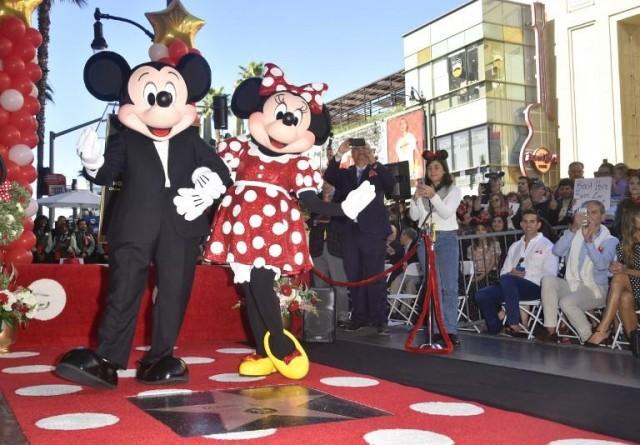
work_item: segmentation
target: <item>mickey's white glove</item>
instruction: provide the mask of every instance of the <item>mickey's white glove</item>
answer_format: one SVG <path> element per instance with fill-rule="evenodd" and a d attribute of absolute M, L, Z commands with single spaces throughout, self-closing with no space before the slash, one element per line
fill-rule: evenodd
<path fill-rule="evenodd" d="M 213 203 L 213 199 L 209 196 L 193 188 L 180 188 L 178 191 L 178 196 L 174 197 L 173 202 L 177 209 L 177 213 L 184 216 L 187 221 L 193 221 L 203 213 Z"/>
<path fill-rule="evenodd" d="M 345 200 L 341 203 L 341 207 L 346 216 L 353 220 L 355 220 L 360 212 L 376 197 L 375 186 L 368 181 L 365 181 L 361 183 L 359 187 L 348 194 Z"/>
<path fill-rule="evenodd" d="M 203 194 L 208 196 L 213 200 L 217 199 L 226 192 L 226 188 L 218 174 L 213 172 L 207 167 L 199 167 L 192 173 L 192 180 L 195 186 L 195 190 Z"/>
<path fill-rule="evenodd" d="M 92 128 L 85 128 L 81 133 L 76 145 L 76 151 L 81 160 L 83 166 L 89 170 L 98 170 L 104 163 L 103 148 L 103 144 L 99 141 L 97 133 Z"/>

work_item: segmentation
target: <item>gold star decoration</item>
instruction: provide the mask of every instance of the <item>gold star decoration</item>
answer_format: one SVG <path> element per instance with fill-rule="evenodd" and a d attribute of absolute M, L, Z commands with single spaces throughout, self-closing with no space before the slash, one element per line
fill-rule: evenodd
<path fill-rule="evenodd" d="M 185 9 L 180 0 L 173 0 L 167 8 L 161 11 L 144 13 L 153 27 L 155 36 L 153 41 L 156 43 L 170 44 L 174 39 L 180 40 L 187 44 L 190 48 L 194 48 L 194 40 L 195 36 L 205 23 L 205 21 L 191 14 Z"/>
<path fill-rule="evenodd" d="M 21 19 L 29 27 L 31 27 L 31 18 L 35 9 L 37 9 L 42 0 L 0 0 L 0 17 L 12 15 Z"/>

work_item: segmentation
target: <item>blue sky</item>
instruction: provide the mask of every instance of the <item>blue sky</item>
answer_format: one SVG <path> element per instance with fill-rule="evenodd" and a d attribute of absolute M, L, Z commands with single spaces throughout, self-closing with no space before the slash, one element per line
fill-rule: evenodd
<path fill-rule="evenodd" d="M 214 86 L 223 86 L 227 94 L 232 93 L 234 83 L 238 77 L 239 65 L 245 65 L 250 61 L 274 62 L 283 68 L 288 80 L 296 84 L 318 81 L 330 84 L 324 99 L 330 100 L 403 68 L 402 35 L 466 2 L 462 0 L 406 0 L 402 1 L 330 0 L 315 3 L 289 0 L 181 0 L 186 9 L 207 22 L 196 36 L 195 44 L 212 66 Z M 88 6 L 80 9 L 66 2 L 54 1 L 52 13 L 49 80 L 54 90 L 55 104 L 48 104 L 46 114 L 47 148 L 49 131 L 59 132 L 100 116 L 105 105 L 88 94 L 82 79 L 83 64 L 92 54 L 90 43 L 93 38 L 93 13 L 96 6 L 104 13 L 131 19 L 153 30 L 143 13 L 163 10 L 166 6 L 165 0 L 89 0 Z M 149 60 L 147 52 L 151 42 L 143 32 L 129 24 L 103 19 L 104 34 L 111 50 L 122 54 L 132 66 Z M 55 171 L 66 175 L 69 184 L 81 167 L 75 153 L 75 142 L 79 133 L 75 132 L 55 139 Z M 48 147 L 45 151 L 45 167 L 48 163 Z"/>

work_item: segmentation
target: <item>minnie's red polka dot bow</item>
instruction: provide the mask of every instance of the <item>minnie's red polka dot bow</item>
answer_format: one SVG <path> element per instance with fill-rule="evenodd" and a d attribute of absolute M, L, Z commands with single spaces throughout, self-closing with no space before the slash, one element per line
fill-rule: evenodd
<path fill-rule="evenodd" d="M 11 200 L 11 196 L 10 192 L 11 188 L 11 183 L 8 181 L 6 181 L 1 184 L 0 185 L 0 202 L 7 202 Z"/>
<path fill-rule="evenodd" d="M 323 104 L 321 95 L 328 89 L 328 85 L 324 83 L 311 83 L 300 86 L 289 84 L 286 80 L 283 72 L 277 65 L 270 63 L 264 64 L 263 79 L 258 93 L 262 96 L 269 96 L 276 92 L 286 91 L 300 96 L 307 102 L 312 113 L 317 114 L 321 113 Z"/>

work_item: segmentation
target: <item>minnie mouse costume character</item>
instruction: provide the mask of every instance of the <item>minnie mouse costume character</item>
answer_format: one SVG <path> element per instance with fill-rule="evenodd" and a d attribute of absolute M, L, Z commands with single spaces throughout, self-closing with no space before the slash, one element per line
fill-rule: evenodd
<path fill-rule="evenodd" d="M 323 178 L 302 154 L 313 146 L 323 144 L 330 134 L 330 117 L 321 96 L 328 88 L 326 84 L 318 83 L 297 86 L 287 83 L 281 68 L 267 62 L 262 78 L 251 78 L 241 83 L 232 96 L 231 108 L 236 117 L 249 120 L 249 135 L 225 140 L 219 146 L 219 154 L 235 174 L 235 183 L 227 190 L 216 215 L 211 236 L 205 250 L 205 259 L 219 263 L 229 263 L 234 273 L 234 282 L 239 284 L 245 296 L 248 318 L 256 344 L 256 354 L 244 358 L 239 369 L 240 375 L 255 376 L 268 375 L 277 371 L 291 379 L 301 379 L 308 373 L 309 363 L 306 353 L 292 334 L 283 329 L 278 298 L 274 290 L 274 281 L 281 275 L 296 275 L 312 268 L 298 201 L 302 202 L 311 212 L 332 216 L 348 216 L 353 219 L 376 196 L 373 188 L 367 181 L 349 195 L 341 205 L 321 201 L 316 194 Z"/>
<path fill-rule="evenodd" d="M 193 104 L 207 95 L 211 80 L 210 66 L 199 54 L 187 54 L 175 66 L 158 62 L 145 63 L 131 69 L 125 59 L 113 52 L 100 52 L 89 58 L 84 69 L 85 84 L 93 96 L 104 101 L 120 100 L 118 119 L 123 127 L 108 137 L 104 156 L 94 131 L 84 131 L 78 143 L 78 152 L 87 175 L 97 184 L 108 185 L 120 175 L 123 183 L 111 214 L 108 235 L 110 246 L 110 277 L 108 297 L 98 332 L 99 345 L 96 352 L 86 349 L 73 350 L 63 356 L 55 371 L 61 377 L 86 385 L 112 388 L 117 385 L 117 369 L 127 367 L 142 294 L 146 284 L 148 266 L 152 260 L 156 266 L 158 291 L 153 310 L 153 326 L 151 348 L 138 364 L 136 378 L 143 383 L 156 384 L 188 381 L 188 370 L 185 363 L 172 354 L 190 295 L 200 240 L 208 233 L 209 225 L 203 213 L 232 183 L 227 166 L 201 138 L 193 124 L 198 114 Z"/>

